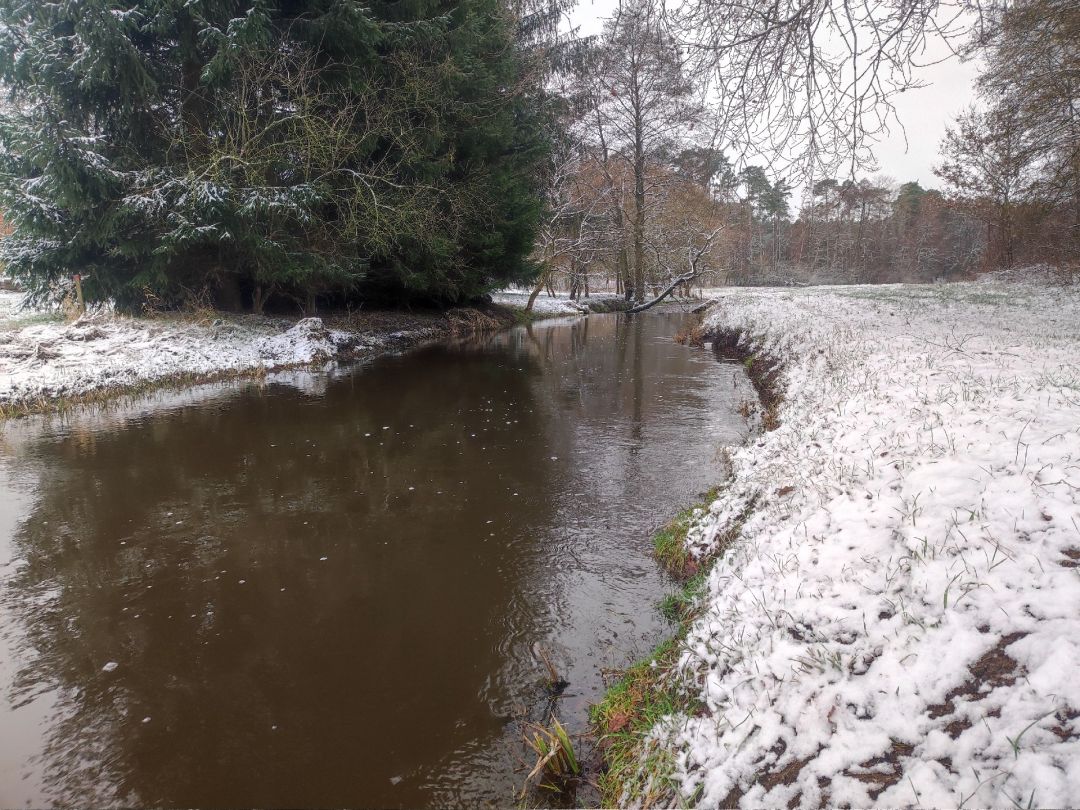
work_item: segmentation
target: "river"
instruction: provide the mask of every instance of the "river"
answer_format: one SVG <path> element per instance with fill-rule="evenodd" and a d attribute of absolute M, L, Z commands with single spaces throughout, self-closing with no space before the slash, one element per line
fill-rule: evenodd
<path fill-rule="evenodd" d="M 490 336 L 439 344 L 329 372 L 299 372 L 157 395 L 104 412 L 9 421 L 0 430 L 0 806 L 122 804 L 185 806 L 432 806 L 512 803 L 526 773 L 519 721 L 555 711 L 573 733 L 586 730 L 586 707 L 603 693 L 603 670 L 624 667 L 671 632 L 654 606 L 671 587 L 649 554 L 651 533 L 719 479 L 718 450 L 741 441 L 746 428 L 737 406 L 755 396 L 739 364 L 722 365 L 708 349 L 678 346 L 671 336 L 695 320 L 684 313 L 605 315 L 540 323 Z M 557 701 L 548 701 L 538 649 L 544 649 L 569 685 Z"/>

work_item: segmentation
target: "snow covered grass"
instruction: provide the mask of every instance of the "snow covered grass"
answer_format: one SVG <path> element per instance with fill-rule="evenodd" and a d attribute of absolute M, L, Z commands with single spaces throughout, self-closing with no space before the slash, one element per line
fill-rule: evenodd
<path fill-rule="evenodd" d="M 0 324 L 6 324 L 15 318 L 20 308 L 23 297 L 22 293 L 4 290 L 0 290 Z"/>
<path fill-rule="evenodd" d="M 69 324 L 51 313 L 18 312 L 6 293 L 0 313 L 0 415 L 13 415 L 102 400 L 120 393 L 137 393 L 162 384 L 189 384 L 241 375 L 261 375 L 267 371 L 308 366 L 342 358 L 350 358 L 431 336 L 437 331 L 422 324 L 406 332 L 393 327 L 330 329 L 318 318 L 289 321 L 251 316 L 207 319 L 178 316 L 131 318 L 105 313 L 87 315 Z"/>
<path fill-rule="evenodd" d="M 0 294 L 0 332 L 22 326 L 40 323 L 58 322 L 63 319 L 58 307 L 52 310 L 31 309 L 27 310 L 23 309 L 24 293 L 2 290 Z"/>
<path fill-rule="evenodd" d="M 726 291 L 705 321 L 707 333 L 743 336 L 745 355 L 780 358 L 778 425 L 731 453 L 731 479 L 686 530 L 686 553 L 703 563 L 716 558 L 674 654 L 649 669 L 659 695 L 681 694 L 664 718 L 651 717 L 636 775 L 623 773 L 626 802 L 661 797 L 708 806 L 930 806 L 979 807 L 1075 806 L 1080 796 L 1080 359 L 1080 289 L 991 282 L 971 284 Z"/>
<path fill-rule="evenodd" d="M 545 292 L 541 292 L 535 299 L 532 311 L 538 314 L 547 316 L 578 315 L 588 311 L 587 307 L 572 300 L 564 293 L 558 293 L 556 297 L 551 297 Z M 524 310 L 528 302 L 530 290 L 509 289 L 492 293 L 492 301 L 496 304 L 518 310 Z"/>
<path fill-rule="evenodd" d="M 586 314 L 590 312 L 606 312 L 619 311 L 627 306 L 623 298 L 612 291 L 597 290 L 588 298 L 583 297 L 575 301 L 566 292 L 558 291 L 555 297 L 549 296 L 546 291 L 541 292 L 535 299 L 532 312 L 535 317 L 554 317 Z M 526 289 L 510 288 L 492 293 L 491 297 L 494 304 L 524 313 L 531 291 Z"/>

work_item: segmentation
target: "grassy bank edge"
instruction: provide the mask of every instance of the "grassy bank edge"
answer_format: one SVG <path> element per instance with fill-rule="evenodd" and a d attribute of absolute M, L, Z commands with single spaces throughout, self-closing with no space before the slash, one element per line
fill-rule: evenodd
<path fill-rule="evenodd" d="M 653 537 L 654 557 L 680 584 L 678 589 L 661 600 L 658 609 L 675 624 L 675 632 L 648 655 L 625 670 L 607 690 L 602 701 L 590 708 L 590 717 L 602 759 L 602 769 L 597 780 L 602 807 L 693 806 L 697 797 L 680 795 L 673 752 L 654 731 L 665 718 L 694 716 L 706 711 L 697 694 L 687 690 L 675 673 L 689 629 L 701 612 L 711 569 L 738 537 L 756 505 L 753 500 L 721 533 L 709 557 L 702 559 L 692 557 L 685 544 L 688 531 L 716 499 L 724 484 L 707 491 L 703 500 L 682 511 Z M 704 330 L 699 328 L 684 336 L 686 341 L 696 345 L 711 343 L 718 355 L 743 362 L 761 405 L 761 428 L 769 432 L 779 425 L 778 413 L 783 399 L 779 382 L 784 363 L 763 350 L 751 336 L 735 330 Z"/>

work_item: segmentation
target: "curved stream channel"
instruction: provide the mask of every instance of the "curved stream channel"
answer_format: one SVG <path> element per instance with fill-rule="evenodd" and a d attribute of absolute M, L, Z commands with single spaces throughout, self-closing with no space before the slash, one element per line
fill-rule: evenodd
<path fill-rule="evenodd" d="M 520 717 L 542 718 L 548 710 L 536 648 L 542 644 L 568 683 L 557 713 L 573 733 L 586 730 L 586 707 L 603 693 L 602 669 L 626 666 L 670 632 L 655 606 L 668 584 L 649 554 L 653 531 L 717 480 L 719 448 L 741 441 L 746 425 L 735 409 L 754 394 L 739 365 L 721 366 L 710 351 L 679 346 L 670 337 L 695 320 L 686 314 L 602 315 L 519 328 L 493 336 L 437 345 L 330 373 L 300 373 L 157 396 L 104 414 L 8 422 L 0 435 L 0 806 L 109 803 L 178 806 L 387 806 L 511 804 L 523 781 Z"/>

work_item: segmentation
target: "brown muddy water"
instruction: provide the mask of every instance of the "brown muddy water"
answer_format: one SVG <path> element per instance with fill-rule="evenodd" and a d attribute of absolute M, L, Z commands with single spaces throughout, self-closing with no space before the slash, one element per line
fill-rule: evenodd
<path fill-rule="evenodd" d="M 654 605 L 670 587 L 649 555 L 651 532 L 719 478 L 718 449 L 741 440 L 746 427 L 735 409 L 754 394 L 738 365 L 721 365 L 708 350 L 678 346 L 670 338 L 691 316 L 664 314 L 633 317 L 606 315 L 534 325 L 491 337 L 429 347 L 335 372 L 276 375 L 266 382 L 210 386 L 155 397 L 102 414 L 8 422 L 0 435 L 0 806 L 109 804 L 208 807 L 510 805 L 525 778 L 519 721 L 550 713 L 536 645 L 545 647 L 569 685 L 555 709 L 573 733 L 586 730 L 586 707 L 603 693 L 602 669 L 624 666 L 648 651 L 668 630 Z"/>

